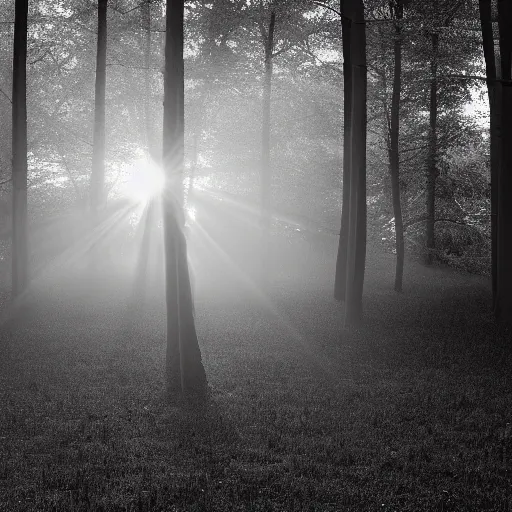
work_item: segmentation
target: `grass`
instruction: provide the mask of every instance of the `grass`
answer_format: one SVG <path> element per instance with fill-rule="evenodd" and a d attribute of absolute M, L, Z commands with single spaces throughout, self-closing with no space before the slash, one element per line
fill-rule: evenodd
<path fill-rule="evenodd" d="M 361 329 L 343 330 L 341 306 L 332 301 L 328 273 L 299 282 L 283 274 L 276 279 L 271 306 L 240 291 L 220 299 L 213 294 L 197 294 L 196 317 L 202 352 L 212 393 L 208 403 L 168 402 L 163 394 L 164 328 L 162 305 L 156 302 L 138 322 L 127 326 L 119 291 L 106 288 L 95 298 L 80 297 L 64 286 L 50 297 L 47 287 L 35 291 L 26 320 L 4 325 L 0 345 L 0 511 L 10 511 L 423 511 L 509 511 L 512 507 L 512 353 L 508 334 L 497 329 L 488 313 L 488 287 L 485 279 L 409 264 L 404 295 L 392 293 L 392 260 L 377 254 L 370 257 L 365 299 L 366 323 Z"/>

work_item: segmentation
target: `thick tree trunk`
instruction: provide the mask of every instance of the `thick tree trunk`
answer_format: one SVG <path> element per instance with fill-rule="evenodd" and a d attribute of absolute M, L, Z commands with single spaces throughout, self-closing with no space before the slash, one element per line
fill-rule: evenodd
<path fill-rule="evenodd" d="M 27 205 L 27 121 L 26 88 L 27 32 L 28 0 L 16 0 L 15 9 L 12 102 L 12 173 L 13 195 L 12 232 L 12 295 L 14 299 L 24 292 L 28 284 L 28 258 Z"/>
<path fill-rule="evenodd" d="M 497 76 L 492 23 L 492 4 L 491 0 L 479 0 L 480 17 L 481 25 L 483 50 L 486 68 L 487 84 L 490 115 L 490 127 L 491 199 L 491 268 L 492 290 L 492 308 L 494 312 L 496 302 L 497 276 L 497 215 L 498 193 L 498 175 L 500 164 L 500 128 L 501 108 L 500 104 L 501 86 L 498 87 L 496 80 Z"/>
<path fill-rule="evenodd" d="M 495 307 L 495 316 L 499 321 L 512 324 L 512 202 L 510 198 L 512 194 L 512 75 L 511 71 L 512 59 L 512 35 L 509 30 L 512 25 L 512 8 L 509 2 L 498 0 L 498 21 L 500 37 L 501 77 L 499 89 L 501 93 L 501 159 L 498 178 L 497 233 L 497 283 Z"/>
<path fill-rule="evenodd" d="M 96 68 L 95 91 L 95 102 L 92 167 L 90 189 L 90 203 L 94 224 L 97 222 L 98 210 L 104 205 L 105 195 L 104 187 L 105 175 L 105 106 L 106 72 L 107 32 L 107 6 L 108 0 L 98 0 L 98 26 L 97 45 Z"/>
<path fill-rule="evenodd" d="M 512 324 L 512 198 L 512 128 L 511 124 L 512 114 L 512 88 L 510 82 L 507 85 L 503 84 L 502 93 L 502 111 L 503 115 L 502 136 L 503 144 L 501 170 L 499 178 L 498 205 L 497 248 L 497 290 L 495 306 L 495 316 L 500 321 Z"/>
<path fill-rule="evenodd" d="M 270 240 L 271 218 L 271 179 L 270 146 L 271 124 L 270 118 L 271 114 L 271 96 L 273 64 L 274 33 L 276 18 L 276 13 L 271 11 L 268 32 L 265 39 L 265 56 L 264 65 L 265 69 L 263 87 L 262 120 L 261 174 L 261 279 L 262 283 L 266 283 L 267 275 L 269 270 L 268 265 Z"/>
<path fill-rule="evenodd" d="M 396 7 L 395 16 L 396 31 L 394 45 L 394 71 L 392 99 L 390 121 L 390 143 L 389 156 L 392 198 L 395 226 L 396 252 L 395 291 L 401 292 L 403 284 L 404 254 L 404 232 L 401 202 L 401 197 L 399 167 L 399 113 L 400 103 L 401 81 L 402 49 L 401 29 L 399 24 L 403 14 L 403 8 L 399 1 Z"/>
<path fill-rule="evenodd" d="M 351 21 L 345 14 L 344 8 L 345 0 L 341 0 L 340 5 L 342 33 L 343 59 L 344 99 L 343 97 L 344 113 L 343 158 L 343 178 L 341 224 L 338 247 L 336 266 L 334 290 L 334 296 L 337 301 L 345 301 L 346 293 L 347 265 L 347 252 L 349 217 L 350 185 L 351 153 L 351 121 L 352 99 L 352 75 L 351 52 L 350 46 L 351 40 Z"/>
<path fill-rule="evenodd" d="M 207 389 L 206 375 L 203 366 L 195 327 L 190 279 L 188 269 L 186 239 L 183 233 L 183 196 L 184 140 L 184 68 L 183 57 L 184 35 L 184 0 L 167 0 L 164 85 L 163 154 L 163 163 L 166 175 L 166 185 L 163 195 L 164 236 L 166 283 L 167 333 L 166 374 L 167 392 L 171 396 L 178 391 L 185 392 L 190 391 L 203 395 Z"/>
<path fill-rule="evenodd" d="M 353 22 L 351 47 L 352 81 L 351 173 L 350 182 L 349 221 L 347 253 L 347 272 L 345 318 L 345 326 L 358 325 L 362 320 L 363 311 L 362 304 L 366 251 L 366 118 L 367 84 L 366 55 L 366 39 L 363 0 L 352 0 L 352 6 L 351 13 Z"/>
<path fill-rule="evenodd" d="M 437 116 L 438 112 L 437 91 L 437 78 L 438 58 L 439 36 L 437 32 L 431 32 L 431 60 L 430 65 L 431 77 L 430 84 L 429 139 L 429 150 L 427 166 L 426 187 L 426 249 L 425 260 L 427 264 L 431 264 L 433 260 L 433 252 L 436 246 L 435 241 L 435 200 L 437 173 Z"/>

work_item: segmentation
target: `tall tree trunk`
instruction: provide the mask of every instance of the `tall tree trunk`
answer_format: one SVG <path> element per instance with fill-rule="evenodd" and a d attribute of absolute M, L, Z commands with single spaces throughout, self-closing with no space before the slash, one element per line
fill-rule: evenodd
<path fill-rule="evenodd" d="M 146 157 L 150 163 L 156 158 L 153 141 L 153 127 L 150 104 L 151 88 L 151 10 L 150 1 L 146 0 L 141 9 L 141 24 L 144 31 L 144 65 L 145 69 L 144 84 L 144 111 L 145 129 Z M 146 206 L 140 221 L 143 224 L 141 242 L 136 269 L 136 273 L 132 301 L 134 306 L 144 302 L 148 272 L 150 253 L 151 241 L 153 233 L 153 226 L 155 214 L 155 199 L 150 197 L 149 202 Z"/>
<path fill-rule="evenodd" d="M 352 20 L 351 62 L 352 66 L 352 88 L 351 165 L 348 238 L 347 251 L 347 272 L 345 316 L 345 326 L 358 325 L 362 320 L 363 311 L 362 304 L 366 251 L 366 134 L 367 82 L 366 59 L 366 38 L 364 16 L 364 6 L 362 0 L 350 0 L 351 7 L 349 16 Z"/>
<path fill-rule="evenodd" d="M 12 112 L 12 173 L 13 195 L 12 232 L 12 295 L 14 299 L 26 290 L 28 283 L 27 200 L 27 118 L 26 93 L 27 32 L 28 0 L 15 0 L 15 11 L 13 65 Z"/>
<path fill-rule="evenodd" d="M 273 64 L 274 33 L 276 18 L 275 12 L 271 11 L 268 31 L 265 35 L 265 54 L 264 65 L 265 69 L 263 87 L 262 122 L 261 173 L 261 280 L 264 284 L 267 278 L 269 253 L 271 220 L 271 175 L 270 152 L 270 139 L 271 125 L 270 121 L 271 111 L 271 96 Z"/>
<path fill-rule="evenodd" d="M 512 61 L 512 35 L 509 30 L 512 25 L 512 8 L 509 1 L 498 0 L 498 18 L 501 65 L 501 78 L 500 82 L 501 98 L 501 135 L 502 139 L 501 150 L 501 164 L 499 168 L 498 185 L 497 226 L 497 285 L 495 307 L 495 316 L 500 321 L 512 324 L 512 202 L 510 198 L 512 194 L 512 75 L 511 71 Z"/>
<path fill-rule="evenodd" d="M 107 6 L 108 0 L 98 0 L 98 26 L 97 45 L 96 68 L 95 93 L 95 101 L 93 145 L 92 170 L 90 188 L 90 202 L 94 225 L 98 221 L 98 210 L 104 205 L 105 157 L 105 105 L 106 71 L 107 33 Z"/>
<path fill-rule="evenodd" d="M 163 164 L 166 175 L 166 184 L 163 197 L 164 235 L 165 255 L 167 328 L 166 381 L 168 394 L 191 391 L 203 395 L 207 389 L 206 377 L 202 361 L 195 327 L 190 279 L 188 267 L 186 241 L 183 231 L 183 179 L 184 157 L 184 65 L 183 58 L 184 36 L 184 0 L 167 0 L 164 84 L 163 151 Z"/>
<path fill-rule="evenodd" d="M 490 174 L 491 182 L 491 268 L 492 290 L 492 309 L 495 310 L 496 302 L 497 278 L 497 216 L 498 194 L 498 176 L 501 156 L 500 153 L 500 128 L 501 108 L 500 104 L 501 90 L 501 85 L 496 83 L 497 76 L 492 23 L 492 4 L 491 0 L 479 0 L 480 17 L 481 25 L 483 50 L 486 68 L 487 85 L 490 115 L 490 156 L 491 170 Z"/>
<path fill-rule="evenodd" d="M 390 120 L 390 143 L 389 154 L 392 200 L 395 224 L 396 254 L 395 291 L 401 292 L 403 283 L 404 253 L 404 232 L 401 202 L 401 198 L 399 164 L 399 113 L 400 103 L 401 81 L 402 49 L 402 38 L 400 22 L 403 16 L 403 6 L 401 0 L 396 0 L 394 17 L 395 17 L 394 63 L 393 87 Z"/>
<path fill-rule="evenodd" d="M 151 104 L 150 100 L 151 96 L 151 53 L 152 49 L 151 28 L 151 7 L 150 0 L 146 0 L 142 7 L 141 14 L 144 33 L 144 64 L 145 68 L 144 83 L 144 108 L 146 144 L 147 153 L 150 158 L 154 158 L 155 157 L 153 145 L 153 126 L 151 112 Z"/>
<path fill-rule="evenodd" d="M 346 296 L 347 260 L 348 229 L 349 223 L 350 178 L 351 160 L 351 133 L 352 87 L 351 40 L 351 21 L 345 14 L 345 6 L 346 0 L 340 0 L 340 6 L 342 33 L 343 59 L 344 99 L 343 97 L 344 113 L 343 158 L 343 178 L 341 225 L 339 239 L 336 266 L 334 293 L 335 300 L 344 301 Z"/>
<path fill-rule="evenodd" d="M 431 56 L 430 69 L 431 73 L 430 88 L 429 135 L 429 149 L 427 166 L 426 187 L 426 250 L 425 259 L 427 264 L 431 264 L 433 260 L 433 252 L 436 246 L 435 239 L 435 200 L 437 173 L 437 116 L 438 112 L 437 91 L 437 79 L 439 36 L 434 30 L 431 34 Z"/>

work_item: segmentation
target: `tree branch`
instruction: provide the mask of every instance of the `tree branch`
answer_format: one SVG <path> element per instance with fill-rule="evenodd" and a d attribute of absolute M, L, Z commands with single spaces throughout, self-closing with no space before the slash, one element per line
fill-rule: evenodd
<path fill-rule="evenodd" d="M 108 7 L 115 12 L 121 15 L 124 15 L 129 13 L 140 8 L 145 4 L 150 4 L 152 0 L 144 0 L 138 4 L 134 7 L 125 11 L 122 11 L 114 7 L 109 5 Z"/>
<path fill-rule="evenodd" d="M 473 229 L 477 229 L 476 227 L 470 224 L 455 219 L 445 218 L 438 218 L 433 220 L 435 223 L 440 222 L 450 223 Z M 404 229 L 428 220 L 426 217 L 419 217 L 408 222 L 404 224 Z"/>
<path fill-rule="evenodd" d="M 4 98 L 8 98 L 7 99 L 12 105 L 12 100 L 0 87 L 0 93 L 6 97 Z"/>
<path fill-rule="evenodd" d="M 333 12 L 338 16 L 341 18 L 342 16 L 341 12 L 325 3 L 318 1 L 314 0 L 313 3 L 314 4 L 320 7 L 322 7 Z"/>

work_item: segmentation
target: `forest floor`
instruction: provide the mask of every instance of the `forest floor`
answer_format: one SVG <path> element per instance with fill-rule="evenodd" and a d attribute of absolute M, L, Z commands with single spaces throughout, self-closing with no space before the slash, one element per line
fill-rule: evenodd
<path fill-rule="evenodd" d="M 310 253 L 300 264 L 282 264 L 267 296 L 258 293 L 248 280 L 227 280 L 230 272 L 196 271 L 195 287 L 197 329 L 212 396 L 206 403 L 166 400 L 163 381 L 165 350 L 163 304 L 157 293 L 147 300 L 145 311 L 137 317 L 125 314 L 129 287 L 114 271 L 96 281 L 77 277 L 39 282 L 16 317 L 5 322 L 0 333 L 0 511 L 172 511 L 471 511 L 512 509 L 512 345 L 507 335 L 496 328 L 489 313 L 488 279 L 407 263 L 404 294 L 392 292 L 393 257 L 370 251 L 365 289 L 365 325 L 359 329 L 343 330 L 341 306 L 331 298 L 335 243 L 330 241 L 320 255 L 303 241 L 289 244 L 289 256 Z"/>

